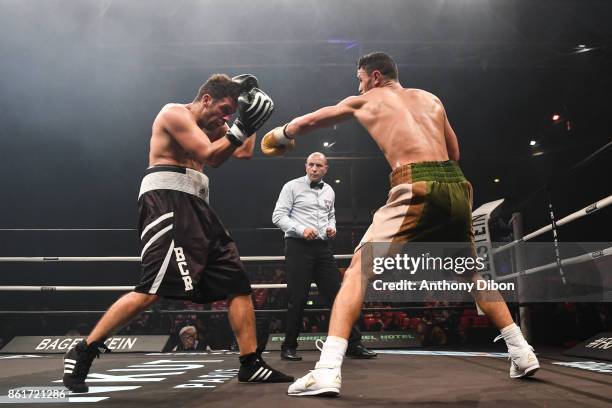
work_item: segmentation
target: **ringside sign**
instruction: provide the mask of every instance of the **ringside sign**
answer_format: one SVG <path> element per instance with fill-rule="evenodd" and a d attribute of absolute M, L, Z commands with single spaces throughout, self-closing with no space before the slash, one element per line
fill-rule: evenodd
<path fill-rule="evenodd" d="M 17 336 L 10 341 L 0 352 L 1 353 L 24 353 L 51 354 L 64 353 L 84 339 L 84 336 L 79 337 L 65 336 Z M 115 336 L 110 338 L 105 341 L 105 345 L 114 353 L 142 352 L 162 352 L 169 339 L 169 335 L 142 335 L 140 336 Z"/>

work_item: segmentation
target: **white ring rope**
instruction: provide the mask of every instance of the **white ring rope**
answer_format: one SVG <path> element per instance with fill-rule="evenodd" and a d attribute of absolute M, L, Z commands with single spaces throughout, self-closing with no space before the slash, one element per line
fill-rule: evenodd
<path fill-rule="evenodd" d="M 142 258 L 130 256 L 132 257 L 0 257 L 0 262 L 140 262 Z"/>
<path fill-rule="evenodd" d="M 611 195 L 594 203 L 563 218 L 556 222 L 557 227 L 561 226 L 592 213 L 609 205 L 612 204 L 612 195 Z M 527 241 L 552 230 L 552 225 L 550 224 L 530 233 L 519 239 L 497 248 L 496 247 L 493 251 L 494 256 L 499 253 L 512 248 L 522 242 Z"/>
<path fill-rule="evenodd" d="M 112 232 L 117 231 L 138 231 L 133 228 L 0 228 L 0 232 L 95 232 L 108 231 Z"/>
<path fill-rule="evenodd" d="M 50 292 L 61 291 L 65 292 L 84 291 L 90 292 L 101 291 L 115 291 L 124 292 L 133 290 L 135 286 L 0 286 L 0 292 L 5 291 Z M 0 262 L 141 262 L 141 257 L 129 257 L 0 257 Z M 612 195 L 611 195 L 563 218 L 556 223 L 559 226 L 566 224 L 612 204 Z M 561 265 L 571 265 L 589 261 L 598 258 L 612 255 L 612 246 L 605 249 L 562 260 Z M 493 250 L 494 255 L 511 248 L 522 242 L 526 241 L 552 230 L 552 225 L 547 225 L 519 239 Z M 496 278 L 501 281 L 532 274 L 559 266 L 558 261 Z M 241 260 L 245 262 L 284 261 L 285 256 L 242 256 Z M 286 288 L 288 284 L 252 284 L 251 289 L 265 289 Z M 353 254 L 333 255 L 337 259 L 351 259 Z M 310 287 L 317 287 L 313 282 Z"/>
<path fill-rule="evenodd" d="M 141 262 L 141 257 L 126 256 L 124 257 L 0 257 L 0 262 Z M 592 213 L 609 205 L 612 204 L 612 195 L 611 195 L 594 203 L 563 218 L 556 222 L 557 226 L 561 226 Z M 552 230 L 552 225 L 547 225 L 521 238 L 493 250 L 494 255 L 512 248 L 522 242 L 529 240 Z M 245 262 L 280 261 L 284 260 L 284 256 L 242 256 L 241 260 Z M 335 255 L 335 259 L 351 259 L 352 254 L 344 254 L 342 255 Z"/>
<path fill-rule="evenodd" d="M 46 257 L 0 257 L 0 262 L 140 262 L 142 258 L 133 256 L 117 257 L 63 257 L 50 256 Z M 556 222 L 556 226 L 561 226 L 592 213 L 609 205 L 612 204 L 612 195 L 609 196 L 594 203 L 563 218 Z M 493 250 L 493 255 L 500 253 L 513 247 L 522 242 L 529 240 L 552 230 L 552 225 L 547 225 L 519 239 L 511 242 Z M 278 261 L 284 260 L 284 256 L 242 256 L 241 260 L 245 262 Z M 334 255 L 335 259 L 351 259 L 352 254 Z"/>
<path fill-rule="evenodd" d="M 127 257 L 0 257 L 0 262 L 140 262 L 142 257 L 125 256 Z M 279 261 L 285 261 L 285 256 L 241 256 L 240 259 L 245 262 Z M 353 254 L 343 254 L 339 255 L 334 255 L 335 259 L 343 260 L 352 258 Z"/>
<path fill-rule="evenodd" d="M 561 265 L 564 266 L 574 265 L 590 261 L 596 259 L 612 255 L 612 246 L 604 249 L 596 251 L 570 258 L 567 258 L 560 261 Z M 547 264 L 502 276 L 498 276 L 495 280 L 500 281 L 513 279 L 520 276 L 524 276 L 540 272 L 549 269 L 553 269 L 559 265 L 557 261 Z"/>
<path fill-rule="evenodd" d="M 123 292 L 132 291 L 136 286 L 57 286 L 47 285 L 45 286 L 0 286 L 0 292 L 12 291 L 25 292 L 78 292 L 82 291 L 89 292 L 105 291 L 116 292 Z M 273 289 L 286 288 L 288 284 L 251 284 L 251 289 Z M 310 287 L 316 287 L 316 283 L 312 283 Z"/>
<path fill-rule="evenodd" d="M 23 292 L 54 292 L 59 291 L 68 292 L 85 291 L 89 292 L 100 291 L 112 291 L 125 292 L 133 290 L 135 286 L 0 286 L 0 292 L 12 291 Z M 574 257 L 561 260 L 561 265 L 566 266 L 573 265 L 612 255 L 612 246 L 604 249 L 592 252 Z M 497 277 L 497 281 L 502 281 L 536 273 L 549 269 L 553 269 L 559 265 L 556 261 L 548 264 L 543 265 L 507 275 Z M 288 284 L 251 284 L 251 289 L 275 289 L 286 288 Z M 316 287 L 316 284 L 312 283 L 310 287 Z"/>

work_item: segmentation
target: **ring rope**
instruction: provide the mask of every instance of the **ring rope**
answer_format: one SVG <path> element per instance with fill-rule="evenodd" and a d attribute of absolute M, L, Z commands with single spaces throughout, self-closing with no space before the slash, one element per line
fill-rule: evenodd
<path fill-rule="evenodd" d="M 136 286 L 61 286 L 45 285 L 39 286 L 17 285 L 13 286 L 0 286 L 0 292 L 5 291 L 45 292 L 69 292 L 82 291 L 93 292 L 98 291 L 123 292 L 132 291 Z M 251 289 L 278 289 L 287 288 L 287 284 L 251 284 Z M 316 287 L 316 283 L 312 283 L 310 287 Z"/>
<path fill-rule="evenodd" d="M 0 232 L 64 232 L 68 231 L 73 232 L 85 232 L 118 231 L 138 231 L 133 228 L 0 228 Z"/>
<path fill-rule="evenodd" d="M 0 262 L 141 262 L 141 257 L 128 256 L 122 257 L 59 257 L 45 256 L 47 257 L 0 257 Z M 285 261 L 285 256 L 241 256 L 240 259 L 244 262 L 280 261 Z M 353 254 L 342 254 L 338 255 L 333 255 L 335 259 L 343 260 L 352 258 Z"/>
<path fill-rule="evenodd" d="M 69 257 L 48 256 L 44 257 L 0 257 L 0 262 L 140 262 L 142 258 L 133 256 L 115 257 Z M 561 226 L 599 210 L 612 204 L 612 195 L 609 196 L 594 203 L 563 218 L 556 222 L 556 227 Z M 511 242 L 493 250 L 494 255 L 514 247 L 520 243 L 529 240 L 554 229 L 551 225 L 547 225 L 531 233 L 527 234 L 522 238 Z M 284 260 L 285 256 L 241 256 L 241 260 L 245 262 L 280 261 Z M 333 256 L 337 259 L 351 259 L 353 254 L 343 254 Z"/>
<path fill-rule="evenodd" d="M 560 260 L 561 266 L 566 266 L 578 264 L 604 257 L 612 255 L 612 246 L 604 249 L 573 257 Z M 513 279 L 522 276 L 530 275 L 536 273 L 549 269 L 553 269 L 559 265 L 557 261 L 547 264 L 502 276 L 498 276 L 495 280 L 500 281 Z"/>
<path fill-rule="evenodd" d="M 118 291 L 122 292 L 134 290 L 134 286 L 52 286 L 48 285 L 40 286 L 16 286 L 0 286 L 0 291 L 57 292 L 84 291 L 88 292 L 101 291 Z M 0 262 L 141 262 L 141 257 L 0 257 Z M 570 265 L 589 261 L 601 257 L 612 255 L 612 247 L 605 249 L 543 265 L 503 276 L 498 277 L 498 280 L 508 280 L 564 265 Z M 567 216 L 556 222 L 556 226 L 560 226 L 576 220 L 612 204 L 612 195 L 611 195 Z M 529 240 L 552 230 L 553 225 L 547 225 L 527 235 L 520 239 L 516 240 L 494 250 L 493 254 L 499 253 L 515 246 L 522 242 Z M 245 262 L 278 261 L 284 260 L 285 256 L 242 256 L 241 260 Z M 287 284 L 251 284 L 252 289 L 265 289 L 286 288 Z M 333 255 L 337 259 L 352 259 L 352 254 Z M 310 287 L 317 287 L 313 282 Z"/>
<path fill-rule="evenodd" d="M 414 306 L 400 307 L 378 308 L 364 308 L 360 310 L 366 313 L 371 312 L 384 312 L 407 311 L 430 310 L 455 310 L 474 309 L 473 303 L 467 306 L 450 305 L 444 306 Z M 0 315 L 54 315 L 77 314 L 104 314 L 106 310 L 40 310 L 36 311 L 28 310 L 7 310 L 0 311 Z M 229 311 L 226 309 L 202 310 L 182 309 L 176 309 L 168 310 L 163 309 L 159 310 L 147 310 L 140 313 L 153 314 L 159 313 L 170 314 L 210 314 L 223 313 Z M 288 309 L 254 309 L 255 313 L 286 313 Z M 314 313 L 331 312 L 330 308 L 313 308 L 311 309 L 305 308 L 304 313 Z"/>
<path fill-rule="evenodd" d="M 120 291 L 122 292 L 134 290 L 134 286 L 22 286 L 17 285 L 13 286 L 0 286 L 0 292 L 12 291 L 27 292 L 41 292 L 92 291 Z M 612 246 L 604 249 L 592 252 L 574 257 L 561 260 L 561 265 L 566 266 L 573 265 L 612 255 Z M 516 278 L 520 276 L 529 275 L 545 270 L 552 269 L 558 266 L 557 261 L 547 264 L 506 275 L 497 277 L 497 281 L 502 281 Z M 288 284 L 251 284 L 251 289 L 269 289 L 286 288 Z M 316 284 L 312 283 L 310 287 L 316 287 Z"/>
<path fill-rule="evenodd" d="M 555 222 L 557 227 L 561 226 L 590 214 L 607 206 L 612 204 L 612 195 L 609 196 L 596 202 L 573 213 Z M 530 233 L 519 239 L 494 249 L 493 254 L 495 255 L 499 253 L 512 248 L 522 242 L 527 241 L 552 230 L 554 228 L 549 224 L 543 227 L 542 227 L 537 230 Z"/>

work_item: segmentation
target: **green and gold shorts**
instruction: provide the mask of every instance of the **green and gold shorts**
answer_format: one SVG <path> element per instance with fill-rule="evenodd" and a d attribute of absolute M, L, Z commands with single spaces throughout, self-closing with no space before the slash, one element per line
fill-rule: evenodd
<path fill-rule="evenodd" d="M 425 162 L 406 164 L 395 169 L 390 175 L 391 188 L 386 204 L 375 212 L 371 224 L 355 251 L 359 250 L 362 245 L 371 242 L 400 243 L 413 241 L 418 242 L 469 242 L 473 244 L 474 236 L 472 226 L 472 187 L 463 174 L 457 162 L 451 161 L 442 162 Z"/>

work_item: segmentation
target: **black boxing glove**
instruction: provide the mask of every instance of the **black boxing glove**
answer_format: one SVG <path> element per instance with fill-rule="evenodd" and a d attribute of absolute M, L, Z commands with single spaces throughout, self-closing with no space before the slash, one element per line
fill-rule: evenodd
<path fill-rule="evenodd" d="M 241 94 L 250 92 L 254 88 L 258 88 L 258 82 L 256 77 L 250 74 L 242 74 L 232 78 L 233 81 L 239 85 Z"/>
<path fill-rule="evenodd" d="M 240 95 L 238 99 L 238 117 L 226 134 L 226 137 L 234 144 L 238 146 L 242 145 L 247 138 L 261 128 L 273 112 L 274 108 L 274 104 L 271 98 L 264 92 L 257 88 L 253 88 L 250 92 Z"/>

